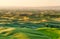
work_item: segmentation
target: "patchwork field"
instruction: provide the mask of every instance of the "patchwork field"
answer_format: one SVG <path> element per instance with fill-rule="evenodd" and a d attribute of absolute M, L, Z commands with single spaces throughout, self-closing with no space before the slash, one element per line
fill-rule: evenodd
<path fill-rule="evenodd" d="M 26 10 L 22 9 L 23 10 L 18 9 L 10 10 L 6 9 L 8 10 L 4 9 L 2 10 L 0 10 L 0 39 L 60 39 L 60 10 L 37 10 L 33 9 L 35 10 L 31 9 L 32 10 L 29 9 Z"/>

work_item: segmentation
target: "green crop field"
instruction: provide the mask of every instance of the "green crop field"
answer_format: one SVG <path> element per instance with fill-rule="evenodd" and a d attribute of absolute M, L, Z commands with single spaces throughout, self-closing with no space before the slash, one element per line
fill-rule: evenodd
<path fill-rule="evenodd" d="M 13 27 L 0 27 L 0 39 L 60 39 L 60 30 L 56 28 L 39 28 L 35 29 L 25 28 Z"/>

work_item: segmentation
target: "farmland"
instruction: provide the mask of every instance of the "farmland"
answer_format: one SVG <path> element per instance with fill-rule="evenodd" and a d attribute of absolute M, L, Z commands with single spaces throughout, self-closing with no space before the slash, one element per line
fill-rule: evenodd
<path fill-rule="evenodd" d="M 60 11 L 50 10 L 0 10 L 0 39 L 60 39 Z"/>

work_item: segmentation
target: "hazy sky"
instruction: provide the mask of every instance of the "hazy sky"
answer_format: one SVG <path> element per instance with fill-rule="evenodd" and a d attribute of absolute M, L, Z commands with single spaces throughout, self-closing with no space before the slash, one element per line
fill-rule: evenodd
<path fill-rule="evenodd" d="M 34 7 L 47 6 L 60 6 L 60 0 L 0 0 L 0 7 Z"/>

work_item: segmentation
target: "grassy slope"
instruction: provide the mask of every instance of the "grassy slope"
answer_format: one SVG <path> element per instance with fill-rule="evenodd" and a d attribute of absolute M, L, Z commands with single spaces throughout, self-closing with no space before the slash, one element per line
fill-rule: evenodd
<path fill-rule="evenodd" d="M 17 28 L 0 28 L 0 39 L 59 39 L 59 35 L 54 31 L 53 33 L 52 30 L 49 29 L 49 30 L 42 28 L 44 29 L 41 29 L 37 30 L 39 29 L 35 30 L 27 28 L 21 28 L 15 27 Z"/>

